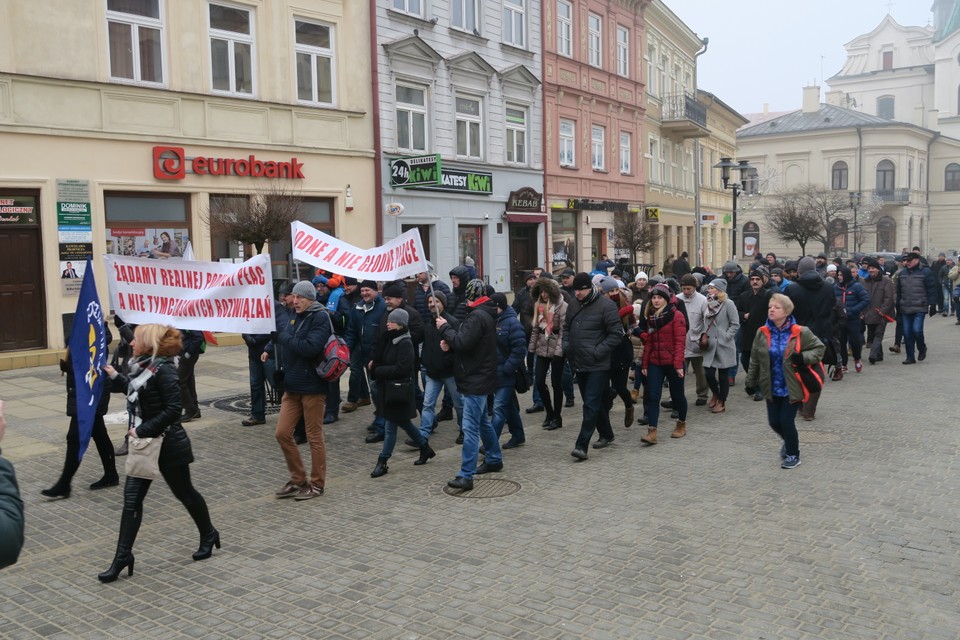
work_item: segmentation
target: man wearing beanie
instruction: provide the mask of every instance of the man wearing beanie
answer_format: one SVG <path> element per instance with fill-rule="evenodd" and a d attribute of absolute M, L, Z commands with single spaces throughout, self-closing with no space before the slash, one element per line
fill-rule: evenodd
<path fill-rule="evenodd" d="M 699 338 L 707 330 L 706 323 L 707 297 L 697 291 L 699 283 L 696 277 L 692 274 L 686 274 L 680 278 L 681 293 L 678 297 L 685 305 L 688 324 L 685 345 L 685 366 L 693 369 L 696 382 L 696 406 L 702 406 L 707 404 L 707 396 L 708 386 L 703 366 L 703 353 L 699 346 Z"/>
<path fill-rule="evenodd" d="M 416 274 L 416 285 L 414 291 L 414 297 L 413 306 L 419 313 L 422 319 L 425 324 L 432 322 L 433 318 L 428 308 L 427 298 L 431 295 L 431 292 L 440 292 L 445 295 L 450 292 L 449 287 L 442 281 L 427 272 L 421 272 Z"/>
<path fill-rule="evenodd" d="M 326 383 L 316 372 L 315 361 L 322 353 L 331 332 L 331 323 L 324 307 L 316 301 L 316 289 L 310 281 L 299 281 L 293 289 L 295 317 L 283 326 L 278 324 L 276 341 L 283 351 L 285 375 L 283 396 L 275 435 L 285 458 L 290 475 L 289 481 L 275 493 L 277 498 L 311 499 L 323 494 L 325 485 L 326 457 L 323 429 Z M 308 480 L 293 434 L 297 423 L 303 417 L 311 456 L 311 472 Z"/>
<path fill-rule="evenodd" d="M 735 301 L 740 317 L 740 360 L 746 372 L 749 368 L 749 364 L 752 347 L 755 336 L 760 327 L 766 323 L 770 297 L 773 293 L 768 285 L 769 275 L 765 267 L 759 266 L 749 272 L 749 289 L 741 294 Z M 762 401 L 764 396 L 758 391 L 754 395 L 754 401 Z M 728 282 L 728 295 L 730 290 Z"/>
<path fill-rule="evenodd" d="M 616 304 L 608 297 L 603 295 L 593 286 L 589 275 L 581 272 L 574 279 L 573 287 L 580 306 L 579 312 L 567 316 L 562 336 L 563 352 L 576 376 L 583 405 L 583 414 L 580 432 L 571 455 L 579 461 L 588 460 L 587 451 L 594 433 L 598 430 L 600 438 L 593 448 L 601 448 L 610 444 L 614 438 L 609 418 L 609 411 L 606 397 L 609 381 L 612 353 L 622 340 L 623 330 Z"/>
<path fill-rule="evenodd" d="M 430 438 L 439 421 L 436 409 L 436 403 L 441 390 L 445 390 L 445 398 L 449 398 L 451 413 L 455 407 L 458 425 L 462 425 L 462 402 L 454 376 L 454 355 L 451 351 L 442 349 L 440 332 L 433 320 L 437 317 L 442 317 L 455 329 L 459 328 L 461 322 L 446 310 L 446 295 L 440 291 L 436 291 L 427 300 L 430 321 L 424 324 L 424 339 L 420 358 L 422 367 L 425 374 L 423 407 L 421 412 L 420 433 L 425 440 Z"/>
<path fill-rule="evenodd" d="M 502 445 L 503 449 L 515 448 L 525 443 L 525 433 L 515 392 L 517 376 L 525 375 L 524 362 L 528 345 L 523 328 L 503 293 L 494 293 L 491 297 L 499 314 L 496 321 L 497 349 L 497 382 L 493 402 L 493 412 L 492 427 L 498 439 L 502 433 L 504 425 L 507 425 L 510 435 L 510 440 Z"/>
<path fill-rule="evenodd" d="M 409 334 L 414 346 L 415 362 L 415 370 L 419 371 L 419 357 L 420 347 L 424 338 L 424 323 L 419 313 L 405 301 L 406 287 L 402 281 L 393 281 L 384 285 L 382 294 L 386 307 L 386 311 L 380 319 L 377 336 L 371 355 L 371 360 L 367 364 L 368 370 L 372 361 L 378 362 L 382 361 L 388 340 L 386 336 L 388 316 L 394 309 L 403 309 L 408 315 L 408 326 Z M 378 419 L 375 423 L 375 431 L 364 439 L 367 444 L 384 441 L 384 424 L 380 416 L 383 407 L 377 406 Z M 414 384 L 419 406 L 422 402 L 422 393 L 417 382 L 419 376 L 415 376 Z M 371 394 L 376 402 L 378 396 L 375 381 L 371 381 Z"/>
<path fill-rule="evenodd" d="M 799 260 L 797 281 L 789 285 L 784 293 L 794 302 L 793 316 L 797 324 L 808 327 L 827 347 L 825 354 L 833 352 L 833 356 L 838 356 L 838 345 L 830 346 L 833 337 L 836 299 L 833 286 L 827 284 L 817 270 L 814 258 L 807 256 Z M 815 418 L 816 410 L 821 392 L 810 393 L 808 401 L 804 402 L 801 411 L 804 420 L 810 421 Z M 838 380 L 842 378 L 842 372 L 837 368 L 834 379 Z M 832 364 L 825 360 L 826 365 Z"/>
<path fill-rule="evenodd" d="M 448 482 L 449 487 L 462 490 L 473 490 L 473 475 L 499 471 L 503 469 L 501 448 L 487 412 L 487 396 L 496 391 L 497 375 L 497 343 L 496 328 L 497 306 L 486 295 L 486 286 L 482 280 L 474 279 L 466 284 L 465 294 L 469 310 L 459 328 L 452 327 L 444 317 L 436 317 L 435 324 L 443 341 L 454 353 L 455 377 L 463 406 L 463 441 L 460 470 L 457 476 Z M 485 460 L 478 468 L 477 461 L 481 439 L 485 450 Z"/>
<path fill-rule="evenodd" d="M 869 349 L 868 360 L 872 365 L 884 359 L 882 344 L 887 321 L 886 317 L 894 317 L 894 290 L 892 281 L 884 272 L 881 265 L 875 258 L 868 256 L 862 259 L 861 263 L 867 271 L 867 276 L 860 281 L 866 291 L 869 298 L 869 303 L 863 313 L 864 323 L 867 329 L 867 339 L 866 343 Z"/>
<path fill-rule="evenodd" d="M 386 313 L 386 305 L 379 292 L 377 282 L 370 280 L 364 280 L 358 286 L 361 300 L 351 309 L 346 338 L 347 344 L 351 351 L 350 374 L 347 401 L 342 407 L 343 411 L 348 413 L 371 403 L 369 387 L 365 370 L 367 363 L 371 361 L 374 346 L 379 329 L 381 319 Z M 383 428 L 383 419 L 375 409 L 375 419 L 368 429 L 375 433 Z"/>
<path fill-rule="evenodd" d="M 903 364 L 914 364 L 917 360 L 922 361 L 926 359 L 927 351 L 924 334 L 924 322 L 927 311 L 931 317 L 936 314 L 937 293 L 938 285 L 929 267 L 924 265 L 920 254 L 915 250 L 905 256 L 904 265 L 897 274 L 895 289 L 897 307 L 902 318 L 903 339 L 907 354 Z"/>

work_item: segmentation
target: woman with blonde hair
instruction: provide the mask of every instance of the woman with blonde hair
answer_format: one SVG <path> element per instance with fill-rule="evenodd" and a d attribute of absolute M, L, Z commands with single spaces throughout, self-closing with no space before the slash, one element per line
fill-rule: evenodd
<path fill-rule="evenodd" d="M 194 461 L 190 441 L 180 422 L 181 400 L 176 358 L 182 349 L 182 337 L 177 329 L 157 324 L 144 324 L 136 328 L 131 346 L 133 354 L 129 369 L 129 377 L 121 374 L 109 364 L 102 369 L 110 377 L 113 392 L 126 392 L 129 417 L 128 437 L 133 438 L 163 438 L 159 459 L 160 471 L 175 497 L 184 505 L 199 530 L 200 546 L 192 556 L 195 561 L 210 558 L 214 546 L 220 548 L 219 532 L 213 527 L 205 500 L 192 484 L 188 465 Z M 150 479 L 127 476 L 124 491 L 124 500 L 118 541 L 114 559 L 107 571 L 98 575 L 100 582 L 114 582 L 125 567 L 132 576 L 134 565 L 133 546 L 141 523 L 144 499 L 152 483 Z"/>
<path fill-rule="evenodd" d="M 564 362 L 562 336 L 568 305 L 561 295 L 559 286 L 553 278 L 541 276 L 532 286 L 530 297 L 532 301 L 533 313 L 528 351 L 536 355 L 535 383 L 547 414 L 542 428 L 553 431 L 562 427 L 561 409 L 564 398 L 562 390 L 562 381 Z M 545 381 L 549 367 L 553 394 L 552 399 Z"/>
<path fill-rule="evenodd" d="M 736 365 L 736 335 L 740 327 L 739 316 L 736 306 L 732 300 L 728 299 L 726 292 L 726 281 L 720 277 L 710 282 L 707 287 L 707 303 L 704 323 L 709 342 L 703 353 L 703 365 L 707 383 L 713 394 L 708 404 L 712 413 L 724 413 L 729 391 L 729 378 L 725 373 L 727 369 Z M 718 379 L 717 372 L 718 368 L 721 372 Z"/>

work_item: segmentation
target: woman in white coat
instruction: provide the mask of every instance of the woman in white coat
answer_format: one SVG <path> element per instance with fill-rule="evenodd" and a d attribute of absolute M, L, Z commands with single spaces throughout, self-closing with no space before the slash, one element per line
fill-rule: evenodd
<path fill-rule="evenodd" d="M 709 344 L 703 352 L 703 365 L 708 385 L 713 394 L 708 404 L 712 413 L 724 412 L 729 390 L 729 379 L 725 372 L 729 368 L 737 365 L 736 336 L 740 323 L 736 305 L 727 296 L 725 279 L 719 278 L 710 282 L 707 287 L 707 302 L 704 323 L 709 340 Z M 718 368 L 722 372 L 718 379 L 717 372 Z"/>

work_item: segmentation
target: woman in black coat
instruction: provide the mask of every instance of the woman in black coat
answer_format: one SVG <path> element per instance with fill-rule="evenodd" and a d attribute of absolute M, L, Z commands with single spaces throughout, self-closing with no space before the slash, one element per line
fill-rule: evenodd
<path fill-rule="evenodd" d="M 66 438 L 67 442 L 66 455 L 60 478 L 51 488 L 40 491 L 42 495 L 53 500 L 69 498 L 71 491 L 71 482 L 80 465 L 80 447 L 79 424 L 77 410 L 77 388 L 72 359 L 68 348 L 65 359 L 60 359 L 60 370 L 66 375 L 67 405 L 66 413 L 71 419 Z M 113 446 L 106 429 L 103 417 L 108 410 L 110 397 L 108 389 L 104 389 L 95 413 L 92 434 L 104 471 L 103 477 L 89 486 L 91 490 L 117 486 L 120 482 L 116 467 Z"/>
<path fill-rule="evenodd" d="M 194 461 L 190 441 L 181 424 L 181 397 L 176 359 L 182 350 L 182 338 L 178 329 L 156 324 L 145 324 L 136 328 L 131 346 L 134 358 L 130 364 L 129 377 L 120 374 L 109 364 L 103 369 L 111 379 L 113 392 L 127 392 L 127 405 L 130 417 L 129 438 L 163 438 L 159 460 L 160 471 L 175 497 L 184 505 L 196 524 L 200 534 L 200 546 L 192 556 L 195 561 L 210 558 L 214 546 L 220 548 L 219 532 L 213 527 L 207 506 L 202 495 L 192 486 L 188 465 Z M 125 567 L 132 576 L 134 565 L 132 548 L 140 526 L 144 499 L 153 480 L 127 476 L 124 491 L 124 501 L 119 536 L 114 560 L 107 571 L 98 575 L 100 582 L 114 582 Z"/>
<path fill-rule="evenodd" d="M 385 475 L 388 471 L 387 462 L 395 448 L 398 426 L 403 429 L 420 450 L 420 456 L 414 465 L 422 465 L 436 455 L 412 421 L 417 414 L 414 377 L 416 370 L 415 349 L 407 327 L 409 315 L 405 309 L 397 308 L 389 313 L 383 338 L 384 348 L 381 357 L 372 363 L 371 374 L 377 382 L 378 405 L 385 420 L 385 430 L 383 447 L 371 476 L 375 478 Z M 401 398 L 393 398 L 394 383 L 407 382 L 406 391 Z"/>

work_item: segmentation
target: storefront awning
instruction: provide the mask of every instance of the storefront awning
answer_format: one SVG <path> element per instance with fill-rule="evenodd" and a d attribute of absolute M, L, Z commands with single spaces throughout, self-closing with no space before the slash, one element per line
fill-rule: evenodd
<path fill-rule="evenodd" d="M 533 224 L 546 223 L 548 219 L 547 213 L 516 213 L 506 212 L 505 217 L 508 222 L 517 223 L 531 223 Z"/>

